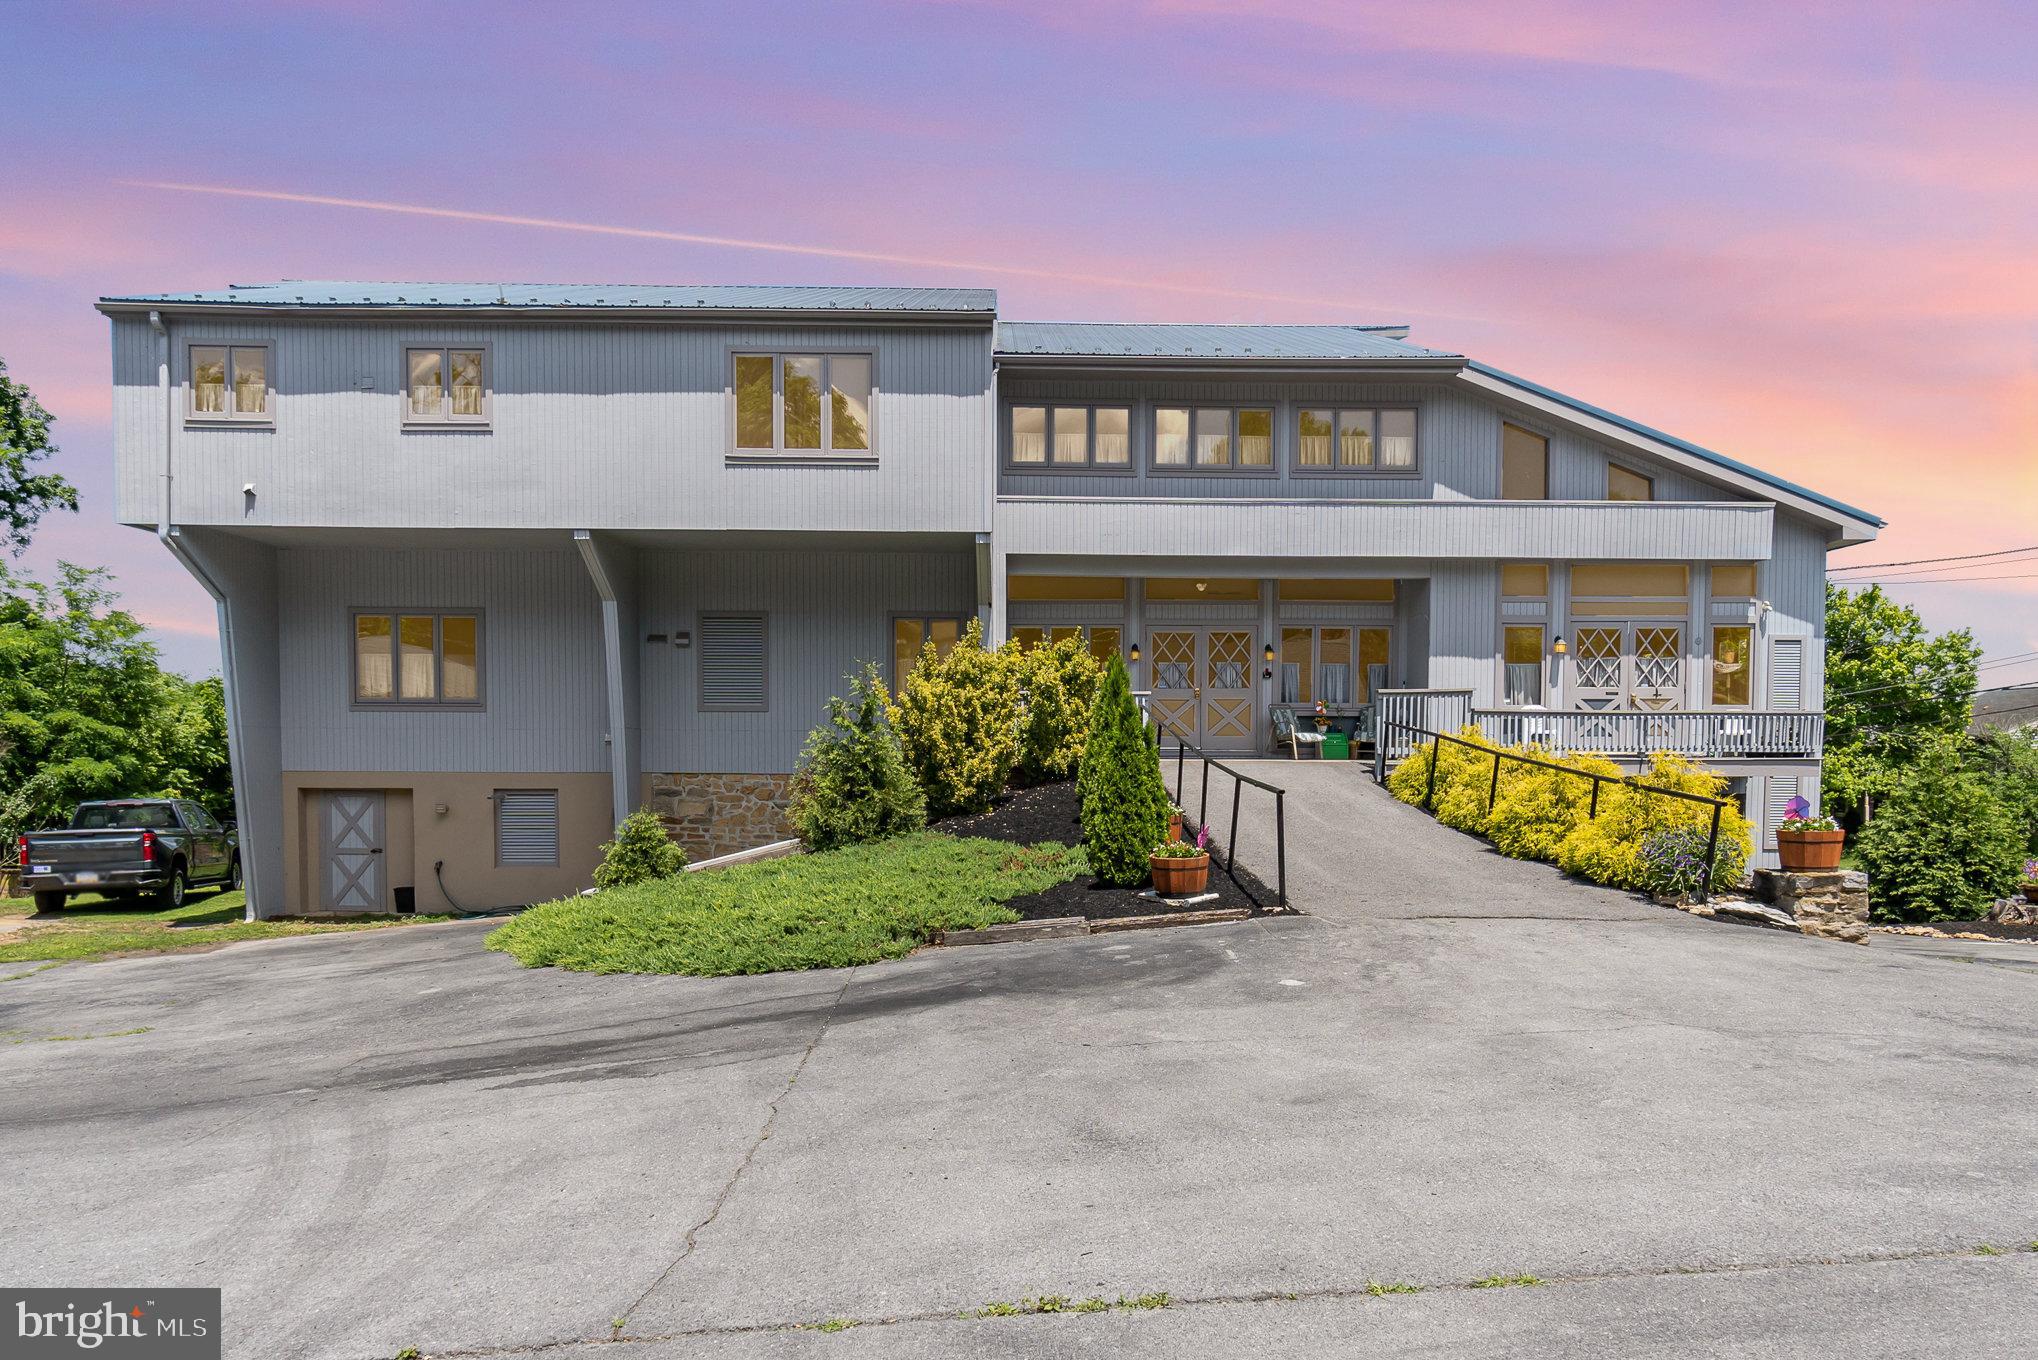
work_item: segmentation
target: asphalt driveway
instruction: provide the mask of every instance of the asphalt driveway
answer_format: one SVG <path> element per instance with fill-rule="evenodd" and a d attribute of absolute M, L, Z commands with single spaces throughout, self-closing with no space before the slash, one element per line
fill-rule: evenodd
<path fill-rule="evenodd" d="M 1291 884 L 1311 916 L 923 955 L 865 969 L 750 979 L 602 978 L 526 970 L 479 948 L 485 925 L 454 925 L 239 946 L 208 955 L 69 965 L 0 984 L 0 1145 L 6 1149 L 0 1282 L 223 1285 L 230 1355 L 392 1357 L 400 1348 L 522 1356 L 1328 1354 L 1983 1356 L 2027 1353 L 2037 1317 L 2038 1176 L 2038 976 L 1702 922 L 1493 857 L 1355 781 L 1301 791 L 1292 775 Z M 955 1313 L 1044 1293 L 1114 1298 L 1163 1291 L 1163 1311 L 956 1320 Z M 1547 1285 L 1473 1290 L 1471 1280 L 1525 1273 Z M 1369 1281 L 1423 1283 L 1422 1294 L 1368 1297 Z M 834 1318 L 864 1322 L 839 1334 L 786 1329 Z"/>

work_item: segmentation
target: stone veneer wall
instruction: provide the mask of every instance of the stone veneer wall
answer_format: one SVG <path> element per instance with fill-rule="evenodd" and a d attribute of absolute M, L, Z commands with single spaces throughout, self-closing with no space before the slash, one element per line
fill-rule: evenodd
<path fill-rule="evenodd" d="M 673 773 L 652 775 L 651 808 L 661 817 L 668 835 L 696 861 L 784 840 L 796 834 L 786 816 L 791 776 L 783 774 Z"/>

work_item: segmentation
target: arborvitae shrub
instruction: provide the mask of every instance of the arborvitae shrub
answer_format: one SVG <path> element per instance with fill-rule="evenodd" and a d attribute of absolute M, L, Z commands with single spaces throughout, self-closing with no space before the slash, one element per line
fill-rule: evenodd
<path fill-rule="evenodd" d="M 819 850 L 876 840 L 922 828 L 926 819 L 926 802 L 889 720 L 884 682 L 875 666 L 866 664 L 861 674 L 850 677 L 850 697 L 831 697 L 827 702 L 829 722 L 809 733 L 794 784 L 790 819 L 809 849 Z"/>
<path fill-rule="evenodd" d="M 1015 766 L 1018 749 L 1017 683 L 1013 651 L 986 651 L 979 621 L 971 620 L 962 638 L 942 657 L 929 641 L 890 714 L 906 759 L 924 793 L 929 817 L 984 812 L 1005 788 Z"/>
<path fill-rule="evenodd" d="M 679 874 L 688 862 L 685 852 L 670 840 L 659 817 L 648 808 L 641 808 L 628 816 L 618 828 L 614 839 L 601 845 L 602 861 L 594 871 L 593 880 L 597 888 L 614 888 Z"/>
<path fill-rule="evenodd" d="M 1132 887 L 1149 874 L 1148 855 L 1165 837 L 1169 802 L 1160 774 L 1156 744 L 1133 697 L 1123 661 L 1115 655 L 1107 662 L 1090 709 L 1090 723 L 1080 762 L 1081 819 L 1085 848 L 1093 875 L 1102 883 Z"/>
<path fill-rule="evenodd" d="M 1075 771 L 1088 732 L 1090 704 L 1102 670 L 1081 637 L 1071 637 L 1021 653 L 1009 643 L 1021 694 L 1017 780 L 1022 783 L 1034 784 L 1066 779 Z"/>

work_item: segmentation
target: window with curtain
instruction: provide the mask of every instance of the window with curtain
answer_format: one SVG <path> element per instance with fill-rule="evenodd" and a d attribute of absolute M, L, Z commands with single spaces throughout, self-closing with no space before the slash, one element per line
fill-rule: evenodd
<path fill-rule="evenodd" d="M 875 449 L 873 424 L 874 356 L 868 353 L 773 353 L 734 354 L 730 392 L 733 403 L 733 452 L 747 456 L 783 455 L 793 457 L 869 455 Z"/>
<path fill-rule="evenodd" d="M 1277 676 L 1278 703 L 1348 705 L 1370 703 L 1373 676 L 1384 673 L 1388 660 L 1390 630 L 1383 628 L 1284 626 L 1280 631 Z"/>
<path fill-rule="evenodd" d="M 489 359 L 487 347 L 407 347 L 406 352 L 406 388 L 405 423 L 414 425 L 457 424 L 485 424 L 490 417 Z"/>
<path fill-rule="evenodd" d="M 1503 424 L 1501 499 L 1538 500 L 1548 499 L 1548 440 L 1511 424 Z"/>
<path fill-rule="evenodd" d="M 958 642 L 967 626 L 967 618 L 959 616 L 896 616 L 893 621 L 893 684 L 895 692 L 903 692 L 907 679 L 920 660 L 927 645 L 932 644 L 937 658 L 945 657 Z"/>
<path fill-rule="evenodd" d="M 1299 410 L 1295 467 L 1301 471 L 1376 472 L 1406 473 L 1416 468 L 1414 409 L 1342 409 L 1316 408 Z"/>
<path fill-rule="evenodd" d="M 357 610 L 354 614 L 353 702 L 363 705 L 396 705 L 477 706 L 481 701 L 481 665 L 478 614 Z"/>
<path fill-rule="evenodd" d="M 1200 472 L 1245 471 L 1273 471 L 1274 419 L 1272 408 L 1161 408 L 1155 410 L 1154 464 L 1159 467 L 1191 467 Z"/>
<path fill-rule="evenodd" d="M 1541 626 L 1510 626 L 1505 627 L 1503 651 L 1505 704 L 1516 706 L 1540 705 L 1543 701 L 1544 653 L 1545 629 Z"/>
<path fill-rule="evenodd" d="M 1130 406 L 1077 406 L 1025 404 L 1009 408 L 1008 464 L 1018 467 L 1052 467 L 1057 470 L 1089 467 L 1130 470 Z"/>
<path fill-rule="evenodd" d="M 197 422 L 234 421 L 265 423 L 271 420 L 270 401 L 272 389 L 269 346 L 242 344 L 219 345 L 193 344 L 187 350 L 189 380 L 186 418 Z"/>

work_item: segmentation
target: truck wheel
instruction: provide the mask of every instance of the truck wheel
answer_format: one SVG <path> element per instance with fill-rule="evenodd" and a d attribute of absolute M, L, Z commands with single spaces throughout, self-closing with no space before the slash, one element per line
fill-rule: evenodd
<path fill-rule="evenodd" d="M 225 887 L 225 891 L 237 891 L 242 889 L 244 883 L 242 861 L 236 856 L 231 859 L 230 872 Z"/>
<path fill-rule="evenodd" d="M 178 865 L 173 868 L 169 879 L 162 888 L 158 890 L 157 900 L 160 907 L 167 910 L 179 909 L 184 904 L 188 886 L 185 872 L 182 866 Z"/>
<path fill-rule="evenodd" d="M 55 913 L 61 911 L 67 899 L 67 893 L 59 891 L 39 891 L 33 894 L 37 912 L 42 913 Z"/>

